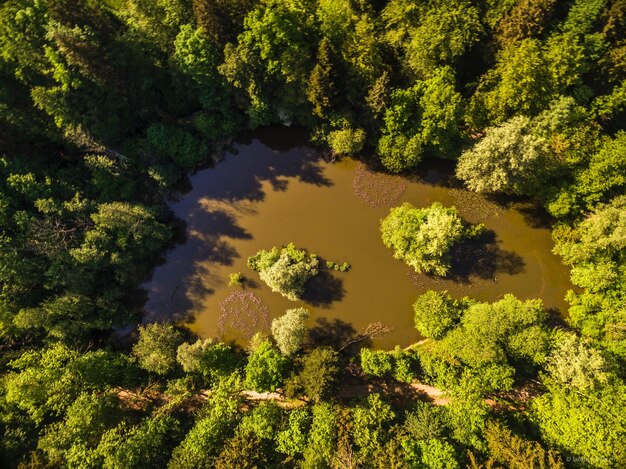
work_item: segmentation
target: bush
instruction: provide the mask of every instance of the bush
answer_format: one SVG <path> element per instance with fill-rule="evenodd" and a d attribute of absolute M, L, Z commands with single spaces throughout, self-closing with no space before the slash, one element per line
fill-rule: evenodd
<path fill-rule="evenodd" d="M 430 290 L 419 297 L 413 305 L 415 316 L 415 326 L 419 333 L 426 337 L 438 340 L 444 337 L 447 332 L 456 326 L 459 322 L 465 306 L 463 301 L 458 301 L 451 298 L 446 291 L 438 292 Z"/>
<path fill-rule="evenodd" d="M 382 242 L 389 248 L 393 249 L 395 258 L 404 261 L 418 273 L 426 273 L 445 276 L 450 268 L 450 251 L 453 246 L 464 238 L 469 236 L 470 232 L 465 228 L 456 208 L 447 208 L 435 201 L 430 207 L 419 209 L 407 203 L 392 209 L 385 219 L 381 223 Z"/>
<path fill-rule="evenodd" d="M 302 345 L 306 337 L 307 329 L 305 324 L 310 315 L 309 311 L 304 308 L 288 309 L 283 316 L 274 319 L 271 326 L 272 334 L 278 346 L 282 353 L 289 356 L 298 351 Z"/>
<path fill-rule="evenodd" d="M 259 272 L 260 277 L 273 291 L 281 294 L 291 300 L 296 301 L 304 294 L 307 281 L 319 273 L 318 267 L 319 263 L 316 255 L 308 253 L 304 250 L 299 250 L 292 243 L 280 249 L 274 247 L 270 251 L 262 250 L 255 255 L 248 258 L 248 267 L 255 271 Z"/>
<path fill-rule="evenodd" d="M 228 286 L 240 286 L 244 284 L 245 278 L 240 272 L 235 272 L 237 273 L 230 273 L 229 275 Z"/>
<path fill-rule="evenodd" d="M 335 154 L 342 155 L 353 155 L 359 153 L 363 148 L 366 136 L 364 131 L 358 128 L 356 129 L 346 128 L 339 130 L 331 131 L 328 136 L 328 143 Z"/>
<path fill-rule="evenodd" d="M 157 323 L 153 323 L 148 325 L 139 327 L 139 338 L 137 342 L 133 347 L 133 354 L 137 359 L 141 367 L 147 370 L 161 375 L 165 375 L 171 372 L 176 366 L 176 352 L 177 348 L 182 341 L 182 334 L 171 325 Z"/>
<path fill-rule="evenodd" d="M 260 344 L 250 356 L 245 371 L 245 386 L 250 389 L 261 392 L 268 391 L 274 391 L 277 387 L 281 386 L 290 361 L 278 351 L 270 342 L 266 340 Z"/>

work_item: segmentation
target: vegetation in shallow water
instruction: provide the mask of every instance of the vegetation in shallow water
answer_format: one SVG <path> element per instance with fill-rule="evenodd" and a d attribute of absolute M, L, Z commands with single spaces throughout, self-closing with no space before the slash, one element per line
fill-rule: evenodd
<path fill-rule="evenodd" d="M 248 258 L 248 267 L 259 273 L 260 278 L 275 292 L 279 293 L 291 300 L 296 301 L 304 294 L 307 282 L 313 277 L 319 273 L 319 260 L 315 254 L 310 254 L 305 250 L 298 249 L 291 243 L 281 249 L 275 247 L 270 250 L 261 250 L 255 255 Z"/>

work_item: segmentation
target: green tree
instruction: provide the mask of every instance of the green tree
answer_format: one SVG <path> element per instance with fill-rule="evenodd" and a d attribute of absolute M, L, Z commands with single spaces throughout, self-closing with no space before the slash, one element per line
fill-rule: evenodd
<path fill-rule="evenodd" d="M 263 445 L 261 439 L 253 433 L 238 430 L 232 438 L 226 441 L 222 450 L 216 459 L 214 467 L 217 469 L 230 469 L 234 467 L 244 469 L 253 469 L 263 467 L 267 467 L 270 462 L 266 453 L 266 449 Z"/>
<path fill-rule="evenodd" d="M 282 384 L 286 372 L 290 361 L 283 355 L 266 340 L 260 344 L 250 356 L 247 364 L 245 368 L 245 381 L 244 383 L 247 388 L 262 392 L 265 391 L 273 391 Z"/>
<path fill-rule="evenodd" d="M 454 74 L 451 68 L 447 67 L 436 70 L 429 79 L 419 82 L 410 89 L 397 89 L 391 93 L 390 102 L 385 111 L 382 135 L 378 143 L 378 150 L 383 164 L 389 171 L 398 172 L 413 168 L 421 161 L 424 151 L 431 150 L 438 154 L 446 156 L 458 139 L 458 125 L 460 120 L 462 99 L 454 87 Z"/>
<path fill-rule="evenodd" d="M 204 340 L 198 339 L 195 343 L 191 344 L 187 343 L 182 343 L 177 349 L 176 357 L 178 362 L 186 373 L 197 373 L 202 375 L 211 383 L 226 377 L 236 370 L 241 359 L 231 345 L 219 342 L 216 343 L 209 339 Z"/>
<path fill-rule="evenodd" d="M 478 303 L 469 307 L 463 315 L 459 326 L 447 334 L 440 344 L 446 351 L 472 367 L 478 368 L 495 364 L 517 364 L 519 369 L 524 367 L 532 369 L 533 366 L 543 363 L 548 353 L 549 339 L 546 323 L 548 316 L 540 300 L 528 300 L 523 302 L 508 293 L 503 299 L 492 304 Z"/>
<path fill-rule="evenodd" d="M 364 131 L 359 128 L 354 129 L 347 127 L 329 132 L 327 139 L 330 146 L 333 152 L 338 155 L 343 155 L 354 156 L 362 150 L 365 143 L 366 136 Z"/>
<path fill-rule="evenodd" d="M 333 53 L 331 43 L 325 36 L 320 42 L 317 54 L 317 62 L 310 75 L 308 85 L 306 92 L 309 101 L 313 107 L 313 113 L 320 118 L 327 118 L 334 104 L 334 100 L 336 96 L 336 91 L 334 83 L 333 65 L 332 60 Z"/>
<path fill-rule="evenodd" d="M 97 450 L 102 459 L 102 467 L 111 469 L 122 467 L 138 469 L 147 465 L 154 466 L 165 466 L 169 460 L 171 452 L 178 440 L 180 432 L 180 422 L 175 418 L 168 415 L 158 415 L 144 419 L 138 426 L 130 427 L 124 423 L 104 435 L 100 441 Z"/>
<path fill-rule="evenodd" d="M 553 380 L 555 384 L 574 389 L 586 393 L 607 383 L 610 377 L 608 364 L 600 352 L 572 333 L 560 333 L 555 349 L 546 361 L 546 369 L 550 380 Z"/>
<path fill-rule="evenodd" d="M 271 326 L 272 334 L 278 346 L 282 353 L 288 356 L 292 355 L 298 351 L 302 346 L 307 336 L 307 331 L 306 322 L 310 316 L 309 311 L 305 308 L 288 309 L 285 314 L 273 320 Z"/>
<path fill-rule="evenodd" d="M 271 251 L 262 250 L 248 259 L 248 267 L 255 271 L 259 272 L 260 277 L 274 292 L 278 292 L 292 301 L 296 301 L 304 294 L 307 281 L 319 273 L 318 267 L 319 263 L 317 256 L 308 253 L 304 250 L 297 249 L 292 243 L 280 249 L 274 247 Z"/>
<path fill-rule="evenodd" d="M 274 440 L 280 426 L 280 422 L 283 416 L 281 408 L 274 401 L 267 401 L 260 404 L 244 415 L 241 421 L 240 426 L 242 433 L 252 433 L 258 437 L 265 440 Z"/>
<path fill-rule="evenodd" d="M 439 292 L 430 290 L 420 296 L 413 305 L 414 313 L 415 327 L 421 335 L 438 340 L 443 338 L 446 334 L 458 324 L 462 315 L 468 304 L 467 300 L 455 300 L 448 295 L 447 291 Z"/>
<path fill-rule="evenodd" d="M 404 261 L 418 273 L 427 273 L 444 276 L 450 271 L 450 250 L 456 244 L 472 233 L 464 225 L 455 207 L 447 208 L 435 201 L 430 207 L 419 209 L 407 203 L 399 207 L 393 208 L 381 222 L 381 229 L 383 244 L 394 251 L 394 258 Z"/>
<path fill-rule="evenodd" d="M 306 447 L 308 434 L 311 424 L 311 415 L 308 408 L 291 410 L 286 429 L 278 433 L 276 437 L 277 449 L 280 452 L 292 456 L 303 453 Z"/>
<path fill-rule="evenodd" d="M 485 432 L 485 438 L 488 445 L 490 457 L 489 462 L 502 464 L 513 469 L 536 468 L 547 468 L 556 469 L 565 467 L 558 453 L 552 450 L 547 451 L 537 442 L 524 439 L 512 433 L 508 428 L 497 422 L 489 422 L 486 427 Z"/>
<path fill-rule="evenodd" d="M 233 435 L 234 428 L 240 416 L 240 407 L 242 403 L 239 393 L 241 384 L 235 375 L 219 382 L 213 389 L 205 404 L 201 410 L 193 426 L 186 434 L 184 438 L 174 450 L 167 468 L 177 469 L 190 468 L 205 468 L 214 467 L 217 458 L 223 450 L 225 441 Z"/>
<path fill-rule="evenodd" d="M 352 436 L 355 443 L 359 449 L 359 454 L 364 458 L 370 458 L 381 448 L 388 436 L 388 427 L 396 416 L 390 405 L 382 400 L 379 394 L 374 394 L 369 395 L 365 403 L 354 408 L 352 412 L 352 421 L 353 423 Z"/>
<path fill-rule="evenodd" d="M 139 262 L 145 260 L 168 241 L 171 236 L 171 229 L 157 220 L 156 215 L 149 209 L 139 204 L 133 204 L 120 202 L 99 205 L 96 213 L 91 216 L 94 226 L 85 232 L 84 240 L 78 248 L 70 249 L 69 252 L 79 266 L 89 269 L 95 269 L 108 267 L 114 270 L 117 279 L 122 282 L 135 278 L 141 270 L 138 266 Z"/>
<path fill-rule="evenodd" d="M 336 408 L 332 404 L 326 403 L 322 403 L 314 406 L 312 412 L 312 421 L 307 441 L 307 445 L 304 451 L 304 457 L 303 466 L 306 468 L 314 468 L 322 466 L 329 465 L 335 453 L 338 435 L 338 420 Z"/>
<path fill-rule="evenodd" d="M 468 111 L 470 124 L 476 128 L 484 127 L 488 122 L 498 125 L 517 114 L 533 115 L 547 106 L 548 102 L 555 96 L 554 84 L 551 79 L 547 61 L 543 53 L 540 40 L 535 39 L 526 39 L 512 43 L 498 53 L 496 66 L 488 71 L 481 79 L 478 89 L 472 97 Z"/>
<path fill-rule="evenodd" d="M 5 375 L 4 390 L 6 402 L 22 410 L 36 423 L 40 423 L 51 417 L 57 417 L 63 414 L 82 392 L 102 391 L 107 389 L 112 385 L 123 385 L 129 383 L 128 375 L 131 370 L 128 357 L 101 350 L 81 354 L 61 344 L 57 343 L 49 347 L 25 352 L 18 358 L 8 363 L 12 372 Z"/>
<path fill-rule="evenodd" d="M 393 362 L 393 358 L 387 352 L 380 350 L 371 350 L 367 348 L 362 348 L 360 354 L 361 366 L 365 374 L 380 377 L 384 377 L 392 373 L 394 363 Z"/>
<path fill-rule="evenodd" d="M 102 395 L 95 393 L 81 393 L 68 408 L 63 419 L 47 427 L 45 433 L 38 441 L 38 448 L 43 451 L 51 464 L 62 464 L 69 459 L 76 450 L 81 447 L 91 450 L 95 450 L 104 433 L 110 428 L 115 425 L 122 416 L 116 397 L 113 393 L 106 393 Z"/>
<path fill-rule="evenodd" d="M 317 347 L 312 350 L 302 358 L 302 367 L 298 374 L 294 376 L 289 384 L 289 390 L 293 393 L 302 393 L 314 402 L 318 403 L 323 400 L 331 398 L 336 390 L 338 382 L 338 374 L 340 370 L 338 353 L 329 347 Z"/>
<path fill-rule="evenodd" d="M 435 5 L 421 16 L 419 25 L 409 31 L 409 36 L 406 43 L 406 64 L 419 76 L 428 76 L 440 66 L 451 65 L 478 41 L 483 31 L 479 8 L 466 1 L 460 0 L 448 0 Z"/>
<path fill-rule="evenodd" d="M 485 137 L 460 156 L 456 170 L 456 176 L 463 181 L 469 189 L 478 192 L 501 192 L 517 194 L 535 194 L 545 176 L 545 145 L 543 140 L 534 136 L 530 133 L 530 119 L 520 116 L 511 119 L 501 126 L 487 129 Z"/>
<path fill-rule="evenodd" d="M 532 415 L 540 430 L 543 440 L 552 446 L 559 449 L 566 457 L 580 458 L 593 467 L 606 468 L 622 466 L 626 461 L 626 452 L 621 444 L 626 434 L 626 425 L 620 409 L 624 409 L 626 392 L 623 386 L 609 386 L 590 394 L 583 394 L 557 384 L 550 392 L 532 400 Z"/>
<path fill-rule="evenodd" d="M 182 343 L 183 339 L 182 334 L 169 324 L 153 323 L 145 326 L 139 326 L 139 337 L 137 342 L 133 347 L 133 354 L 137 359 L 140 366 L 148 371 L 162 375 L 166 375 L 172 372 L 176 366 L 176 355 L 178 346 Z"/>

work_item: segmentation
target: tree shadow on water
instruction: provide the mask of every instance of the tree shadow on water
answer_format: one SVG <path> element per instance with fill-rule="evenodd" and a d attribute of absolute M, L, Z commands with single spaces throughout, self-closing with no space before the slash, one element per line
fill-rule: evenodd
<path fill-rule="evenodd" d="M 454 247 L 451 254 L 451 269 L 447 278 L 460 283 L 471 283 L 472 278 L 496 281 L 498 274 L 516 275 L 524 272 L 525 264 L 523 258 L 515 252 L 501 249 L 498 244 L 496 233 L 487 229 L 484 233 L 474 239 L 468 240 Z"/>
<path fill-rule="evenodd" d="M 328 346 L 338 350 L 358 335 L 353 325 L 339 318 L 329 319 L 325 317 L 318 317 L 315 321 L 315 325 L 309 329 L 309 341 L 311 346 Z"/>
<path fill-rule="evenodd" d="M 199 211 L 188 217 L 184 237 L 177 246 L 167 253 L 165 262 L 154 270 L 151 280 L 146 285 L 149 297 L 145 308 L 148 313 L 147 317 L 152 318 L 182 320 L 186 319 L 196 300 L 214 292 L 216 287 L 223 285 L 227 281 L 215 275 L 212 266 L 219 265 L 230 266 L 240 256 L 236 249 L 224 238 L 237 239 L 251 239 L 252 235 L 238 225 L 234 217 L 226 212 L 218 210 L 208 211 Z"/>
<path fill-rule="evenodd" d="M 329 308 L 333 302 L 341 301 L 345 295 L 345 289 L 343 286 L 343 280 L 334 276 L 323 269 L 320 273 L 308 281 L 305 293 L 302 297 L 303 301 L 313 306 L 323 308 Z"/>
<path fill-rule="evenodd" d="M 324 168 L 318 151 L 307 147 L 291 148 L 285 151 L 275 151 L 257 139 L 253 139 L 249 144 L 239 145 L 214 167 L 205 171 L 201 171 L 192 177 L 193 189 L 192 193 L 211 200 L 232 201 L 262 201 L 265 197 L 263 182 L 268 181 L 274 191 L 283 191 L 287 190 L 290 178 L 294 178 L 302 182 L 322 187 L 329 187 L 333 185 L 332 181 L 323 174 Z"/>

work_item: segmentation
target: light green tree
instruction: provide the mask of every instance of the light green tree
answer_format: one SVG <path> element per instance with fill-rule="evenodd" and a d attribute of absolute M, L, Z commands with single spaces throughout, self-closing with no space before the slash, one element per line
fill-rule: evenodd
<path fill-rule="evenodd" d="M 443 338 L 449 330 L 453 329 L 458 323 L 465 309 L 469 306 L 467 300 L 455 300 L 448 295 L 447 291 L 439 292 L 430 290 L 419 296 L 413 305 L 415 326 L 422 336 L 439 340 Z"/>
<path fill-rule="evenodd" d="M 282 353 L 288 356 L 292 355 L 298 351 L 302 346 L 307 336 L 307 331 L 306 322 L 310 316 L 309 311 L 305 308 L 288 309 L 285 314 L 273 320 L 271 326 L 272 334 L 278 346 Z"/>
<path fill-rule="evenodd" d="M 283 380 L 289 364 L 289 360 L 283 355 L 267 340 L 260 344 L 248 359 L 248 362 L 245 368 L 245 379 L 244 383 L 247 388 L 262 392 L 267 391 L 273 391 L 283 383 Z"/>
<path fill-rule="evenodd" d="M 487 129 L 485 137 L 460 156 L 456 170 L 457 177 L 461 179 L 470 190 L 478 192 L 501 192 L 517 194 L 530 194 L 536 190 L 541 181 L 541 175 L 545 161 L 545 152 L 544 141 L 530 133 L 530 119 L 519 115 L 501 126 Z"/>
<path fill-rule="evenodd" d="M 171 324 L 152 323 L 145 326 L 139 326 L 139 338 L 137 342 L 133 347 L 133 354 L 137 359 L 140 366 L 147 370 L 164 376 L 174 370 L 177 364 L 176 359 L 177 348 L 183 340 L 182 333 L 176 330 Z"/>
<path fill-rule="evenodd" d="M 258 272 L 261 278 L 274 292 L 278 292 L 292 301 L 296 301 L 304 294 L 308 280 L 319 273 L 318 267 L 319 263 L 317 256 L 308 253 L 304 250 L 297 249 L 292 243 L 280 249 L 274 247 L 270 251 L 262 250 L 248 259 L 248 267 Z"/>
<path fill-rule="evenodd" d="M 381 222 L 381 229 L 383 244 L 394 251 L 394 257 L 405 262 L 419 273 L 429 273 L 441 276 L 445 276 L 450 269 L 450 250 L 457 243 L 471 233 L 464 225 L 455 208 L 447 208 L 435 201 L 430 207 L 419 209 L 407 203 L 399 207 L 393 208 L 387 216 Z"/>

